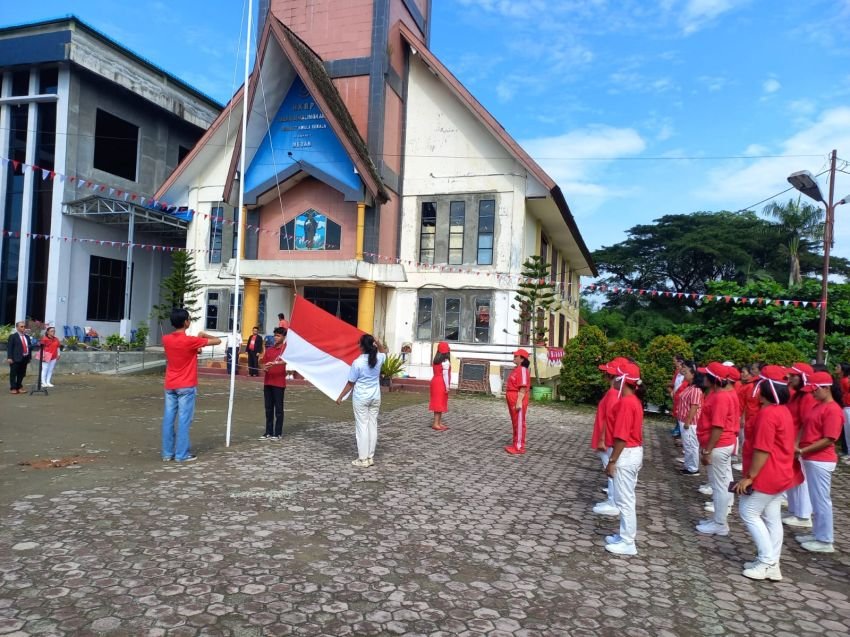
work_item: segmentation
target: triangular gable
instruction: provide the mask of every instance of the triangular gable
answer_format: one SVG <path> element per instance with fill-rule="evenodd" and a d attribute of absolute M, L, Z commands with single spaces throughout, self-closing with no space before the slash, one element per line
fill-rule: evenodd
<path fill-rule="evenodd" d="M 347 201 L 361 201 L 364 196 L 364 188 L 351 159 L 328 122 L 326 117 L 300 78 L 295 77 L 259 148 L 246 171 L 245 182 L 245 202 L 250 205 L 255 204 L 258 197 L 298 172 L 303 171 L 343 193 Z"/>

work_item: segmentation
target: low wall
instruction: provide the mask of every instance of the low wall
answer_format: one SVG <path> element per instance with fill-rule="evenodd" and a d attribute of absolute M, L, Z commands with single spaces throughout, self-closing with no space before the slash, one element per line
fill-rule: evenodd
<path fill-rule="evenodd" d="M 58 375 L 74 373 L 114 373 L 131 368 L 135 371 L 140 371 L 148 367 L 161 369 L 164 358 L 163 352 L 131 351 L 127 352 L 103 351 L 63 351 L 54 371 L 54 375 Z M 38 369 L 39 361 L 32 360 L 27 372 L 32 373 Z"/>

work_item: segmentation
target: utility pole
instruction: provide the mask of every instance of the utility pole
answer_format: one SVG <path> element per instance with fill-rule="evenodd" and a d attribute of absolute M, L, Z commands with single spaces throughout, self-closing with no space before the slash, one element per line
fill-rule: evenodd
<path fill-rule="evenodd" d="M 837 150 L 833 150 L 830 157 L 829 184 L 829 192 L 826 204 L 826 211 L 824 231 L 824 250 L 822 280 L 822 293 L 817 344 L 817 353 L 816 362 L 822 365 L 824 361 L 824 350 L 827 316 L 828 284 L 830 252 L 832 243 L 834 220 L 834 191 L 836 171 Z"/>

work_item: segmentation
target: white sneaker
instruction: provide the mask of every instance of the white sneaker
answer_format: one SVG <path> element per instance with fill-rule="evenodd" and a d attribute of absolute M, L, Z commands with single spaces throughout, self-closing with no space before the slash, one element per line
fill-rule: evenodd
<path fill-rule="evenodd" d="M 608 552 L 619 555 L 625 555 L 630 556 L 637 555 L 637 549 L 635 543 L 628 543 L 622 540 L 616 543 L 606 544 L 605 548 Z"/>
<path fill-rule="evenodd" d="M 351 464 L 356 467 L 361 468 L 367 468 L 371 465 L 369 465 L 368 459 L 358 459 L 360 458 L 353 460 Z"/>
<path fill-rule="evenodd" d="M 595 505 L 592 510 L 594 514 L 606 516 L 616 517 L 620 515 L 619 509 L 615 506 L 609 501 L 604 501 Z"/>
<path fill-rule="evenodd" d="M 731 465 L 731 468 L 736 471 L 742 471 L 743 468 L 742 463 L 738 462 Z"/>
<path fill-rule="evenodd" d="M 676 463 L 683 464 L 685 459 L 684 460 L 684 456 L 682 456 L 675 459 L 675 461 Z"/>
<path fill-rule="evenodd" d="M 621 536 L 618 534 L 612 534 L 614 535 L 609 535 L 605 537 L 606 546 L 608 544 L 616 544 L 621 542 L 622 540 Z"/>
<path fill-rule="evenodd" d="M 374 461 L 373 457 L 369 457 L 367 458 L 368 462 L 368 466 L 370 467 L 374 465 Z"/>
<path fill-rule="evenodd" d="M 795 540 L 801 544 L 816 541 L 816 537 L 812 534 L 801 534 L 795 536 Z"/>
<path fill-rule="evenodd" d="M 710 520 L 709 522 L 700 524 L 695 527 L 698 532 L 702 534 L 708 535 L 729 536 L 729 529 L 728 525 L 722 525 Z"/>
<path fill-rule="evenodd" d="M 788 526 L 799 528 L 812 528 L 812 523 L 811 519 L 806 519 L 797 517 L 797 516 L 790 515 L 782 518 L 782 523 Z"/>
<path fill-rule="evenodd" d="M 811 552 L 829 553 L 833 553 L 835 550 L 833 544 L 814 540 L 814 541 L 801 543 L 801 547 L 805 550 Z"/>
<path fill-rule="evenodd" d="M 713 490 L 711 486 L 707 484 L 702 484 L 698 489 L 699 492 L 704 495 L 709 496 L 713 495 Z"/>
<path fill-rule="evenodd" d="M 604 487 L 600 490 L 606 494 L 609 492 L 608 487 Z"/>
<path fill-rule="evenodd" d="M 714 513 L 714 506 L 713 502 L 706 502 L 704 505 L 704 509 L 705 511 L 710 513 Z"/>
<path fill-rule="evenodd" d="M 762 580 L 781 581 L 782 577 L 779 564 L 769 565 L 759 561 L 751 568 L 743 570 L 742 575 L 750 579 L 757 580 Z"/>

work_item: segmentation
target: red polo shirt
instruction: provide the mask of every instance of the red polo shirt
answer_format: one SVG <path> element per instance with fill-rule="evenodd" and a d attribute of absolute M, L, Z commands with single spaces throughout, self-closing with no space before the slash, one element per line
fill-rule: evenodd
<path fill-rule="evenodd" d="M 705 447 L 710 440 L 712 427 L 721 427 L 723 431 L 716 445 L 717 448 L 735 445 L 740 425 L 740 408 L 737 394 L 733 391 L 714 390 L 706 398 L 703 405 L 703 409 L 698 422 L 697 433 L 700 446 Z"/>
<path fill-rule="evenodd" d="M 592 433 L 591 444 L 591 448 L 595 450 L 598 448 L 601 439 L 604 445 L 606 428 L 611 405 L 618 399 L 618 392 L 615 388 L 610 388 L 599 402 L 597 410 Z"/>
<path fill-rule="evenodd" d="M 840 438 L 844 424 L 844 414 L 842 409 L 834 400 L 827 403 L 818 402 L 812 410 L 803 419 L 803 424 L 800 436 L 799 448 L 804 448 L 824 438 L 828 438 L 834 441 Z M 837 456 L 834 445 L 830 445 L 824 449 L 802 456 L 805 460 L 825 462 L 837 462 Z"/>
<path fill-rule="evenodd" d="M 643 407 L 639 399 L 633 394 L 621 396 L 614 404 L 613 413 L 613 440 L 619 439 L 624 441 L 626 447 L 638 447 L 642 445 Z"/>
<path fill-rule="evenodd" d="M 207 338 L 189 336 L 183 332 L 176 332 L 163 336 L 162 341 L 167 363 L 164 384 L 166 390 L 183 389 L 197 386 L 197 362 L 198 350 L 207 345 Z"/>
<path fill-rule="evenodd" d="M 286 387 L 286 363 L 282 362 L 271 366 L 265 371 L 264 381 L 264 385 L 276 387 Z M 278 360 L 281 356 L 287 345 L 283 343 L 279 346 L 272 345 L 266 348 L 261 359 L 262 365 Z"/>
<path fill-rule="evenodd" d="M 755 478 L 753 484 L 754 490 L 771 495 L 783 492 L 803 482 L 803 477 L 799 462 L 795 457 L 795 448 L 796 434 L 791 414 L 785 405 L 767 405 L 762 407 L 754 421 L 746 426 L 744 448 L 742 453 L 743 475 L 747 476 L 751 465 L 754 451 L 759 450 L 768 453 L 768 460 Z"/>

